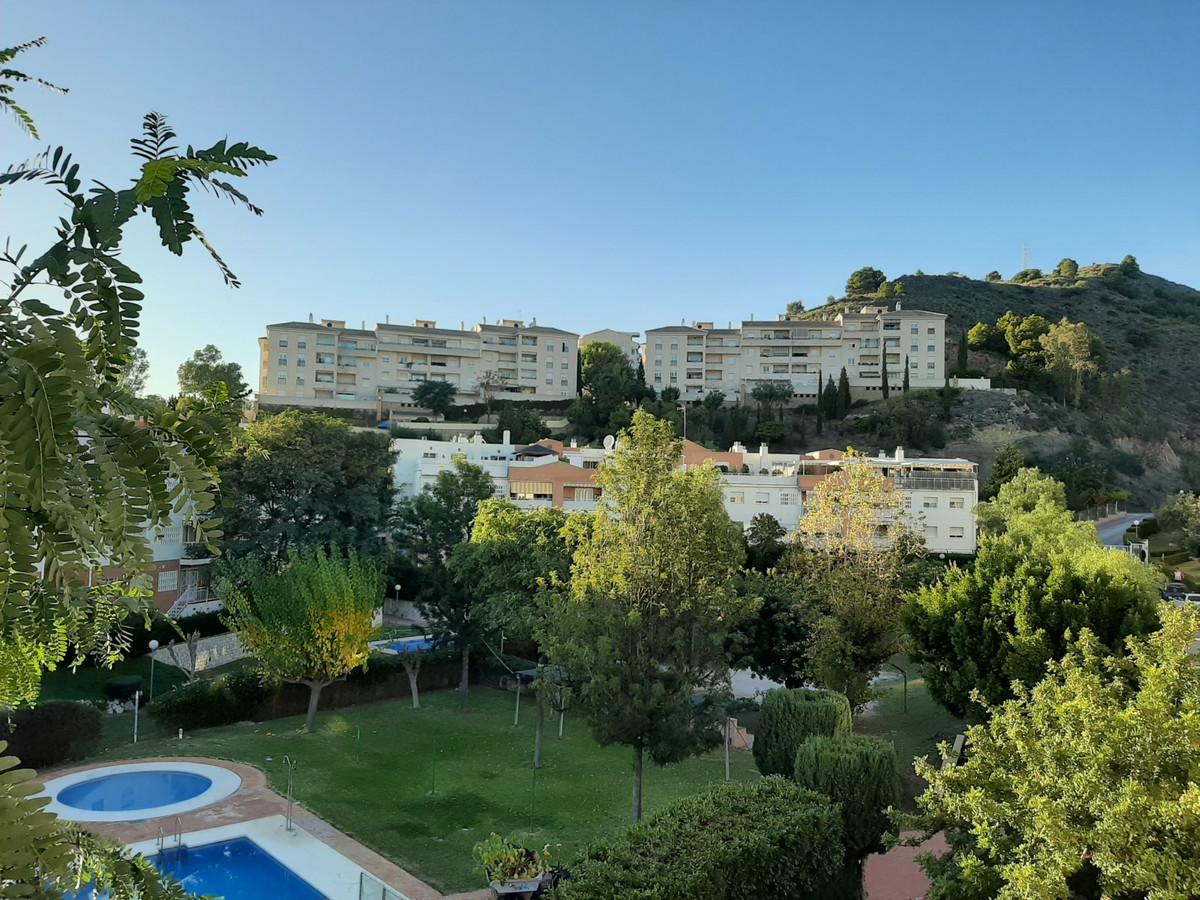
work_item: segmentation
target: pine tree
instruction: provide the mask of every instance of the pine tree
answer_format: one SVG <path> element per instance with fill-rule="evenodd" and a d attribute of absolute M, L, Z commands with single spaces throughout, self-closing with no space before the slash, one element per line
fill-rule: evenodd
<path fill-rule="evenodd" d="M 905 361 L 902 384 L 902 391 L 906 393 L 910 390 L 910 366 L 908 357 L 906 354 Z"/>
<path fill-rule="evenodd" d="M 850 409 L 851 401 L 850 385 L 846 368 L 843 366 L 840 373 L 837 388 L 836 401 L 837 399 L 837 414 L 839 418 L 844 417 Z"/>
<path fill-rule="evenodd" d="M 886 358 L 887 356 L 886 348 L 884 348 L 882 353 L 881 366 L 881 392 L 884 399 L 888 399 L 890 390 L 889 383 L 889 377 Z"/>

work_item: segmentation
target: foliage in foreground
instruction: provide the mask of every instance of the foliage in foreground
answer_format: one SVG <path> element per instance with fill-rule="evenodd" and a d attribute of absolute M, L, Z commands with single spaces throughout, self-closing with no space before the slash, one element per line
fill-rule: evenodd
<path fill-rule="evenodd" d="M 831 691 L 800 689 L 790 690 L 778 689 L 767 692 L 762 701 L 760 724 L 755 735 L 753 754 L 760 771 L 764 776 L 777 775 L 791 777 L 795 768 L 797 751 L 808 738 L 816 736 L 830 737 L 849 734 L 852 726 L 851 709 L 846 697 Z"/>
<path fill-rule="evenodd" d="M 1003 534 L 982 536 L 976 561 L 971 568 L 952 567 L 937 583 L 920 589 L 913 597 L 906 615 L 915 660 L 921 662 L 932 696 L 957 715 L 979 715 L 986 706 L 1011 698 L 1014 680 L 1031 686 L 1041 679 L 1049 661 L 1063 657 L 1071 635 L 1086 627 L 1110 652 L 1119 653 L 1127 636 L 1146 634 L 1158 626 L 1160 575 L 1131 556 L 1103 548 L 1091 523 L 1076 523 L 1062 504 L 1061 485 L 1037 475 L 1037 470 L 1025 470 L 1001 488 L 995 500 L 980 507 L 999 506 L 1003 511 L 996 526 Z"/>
<path fill-rule="evenodd" d="M 821 886 L 838 869 L 843 853 L 840 811 L 823 796 L 803 790 L 784 778 L 766 778 L 752 783 L 723 785 L 674 803 L 611 841 L 594 844 L 569 866 L 572 877 L 557 889 L 554 900 L 754 900 L 765 897 L 805 897 Z"/>
<path fill-rule="evenodd" d="M 966 763 L 943 770 L 923 759 L 916 770 L 930 785 L 918 801 L 922 814 L 915 822 L 929 833 L 945 830 L 953 852 L 927 864 L 936 885 L 929 897 L 941 900 L 1028 900 L 1096 900 L 1106 897 L 1182 900 L 1200 895 L 1200 669 L 1188 650 L 1200 628 L 1200 614 L 1172 607 L 1164 612 L 1162 629 L 1146 638 L 1128 640 L 1128 655 L 1116 657 L 1087 630 L 1063 660 L 1051 664 L 1048 676 L 1033 688 L 1017 687 L 1015 698 L 989 710 L 990 720 L 967 731 Z"/>
<path fill-rule="evenodd" d="M 95 750 L 101 736 L 102 712 L 92 704 L 76 702 L 49 702 L 35 707 L 12 710 L 0 724 L 0 740 L 7 741 L 9 752 L 20 758 L 23 764 L 35 768 L 42 768 L 85 757 Z"/>

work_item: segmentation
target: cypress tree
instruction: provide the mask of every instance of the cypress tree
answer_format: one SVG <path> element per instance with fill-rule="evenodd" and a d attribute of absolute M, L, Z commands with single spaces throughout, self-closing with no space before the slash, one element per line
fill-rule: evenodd
<path fill-rule="evenodd" d="M 850 385 L 846 368 L 843 366 L 840 373 L 837 388 L 837 413 L 839 418 L 844 416 L 848 413 L 851 403 Z"/>
<path fill-rule="evenodd" d="M 889 378 L 886 357 L 887 356 L 886 347 L 882 349 L 881 368 L 881 392 L 884 399 L 888 398 L 890 393 Z"/>
<path fill-rule="evenodd" d="M 802 689 L 774 689 L 763 697 L 760 722 L 753 746 L 753 755 L 761 774 L 791 776 L 795 771 L 797 754 L 802 744 L 810 737 L 831 737 L 851 734 L 851 712 L 849 702 L 845 696 L 833 691 Z"/>
<path fill-rule="evenodd" d="M 968 341 L 966 329 L 964 328 L 961 333 L 957 353 L 957 374 L 962 377 L 968 366 Z"/>
<path fill-rule="evenodd" d="M 902 388 L 903 392 L 907 393 L 910 388 L 910 369 L 909 358 L 906 354 L 905 361 L 905 366 L 903 375 Z"/>
<path fill-rule="evenodd" d="M 838 402 L 837 389 L 833 382 L 832 375 L 829 375 L 822 391 L 821 400 L 823 407 L 825 418 L 830 420 L 838 417 Z"/>

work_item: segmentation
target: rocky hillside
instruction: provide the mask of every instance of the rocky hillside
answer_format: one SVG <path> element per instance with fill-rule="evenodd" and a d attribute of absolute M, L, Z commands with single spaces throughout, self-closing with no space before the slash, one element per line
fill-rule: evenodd
<path fill-rule="evenodd" d="M 1065 318 L 1084 322 L 1102 343 L 1098 359 L 1105 374 L 1122 373 L 1107 380 L 1108 390 L 1097 388 L 1077 409 L 1065 407 L 1043 390 L 1021 390 L 1016 397 L 962 394 L 955 402 L 946 430 L 946 451 L 978 458 L 987 467 L 1000 448 L 1012 443 L 1036 460 L 1100 466 L 1109 485 L 1130 491 L 1134 501 L 1152 505 L 1179 488 L 1200 488 L 1200 291 L 1139 271 L 1131 265 L 1100 264 L 1080 267 L 1072 277 L 1023 273 L 1021 281 L 983 281 L 955 275 L 906 275 L 895 280 L 904 287 L 901 300 L 906 307 L 947 313 L 947 371 L 957 366 L 957 345 L 962 335 L 978 321 L 993 323 L 1008 310 L 1022 316 L 1036 313 L 1053 322 Z M 998 354 L 971 351 L 967 368 L 984 371 L 1003 385 L 1007 359 Z M 828 315 L 845 305 L 857 305 L 870 298 L 843 299 L 806 314 L 815 318 Z"/>

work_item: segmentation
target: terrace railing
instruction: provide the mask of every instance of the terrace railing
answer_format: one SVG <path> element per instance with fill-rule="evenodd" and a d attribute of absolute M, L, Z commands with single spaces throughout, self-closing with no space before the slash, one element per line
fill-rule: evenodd
<path fill-rule="evenodd" d="M 363 870 L 360 875 L 359 900 L 411 900 L 407 896 L 400 893 L 391 888 L 378 879 Z"/>

